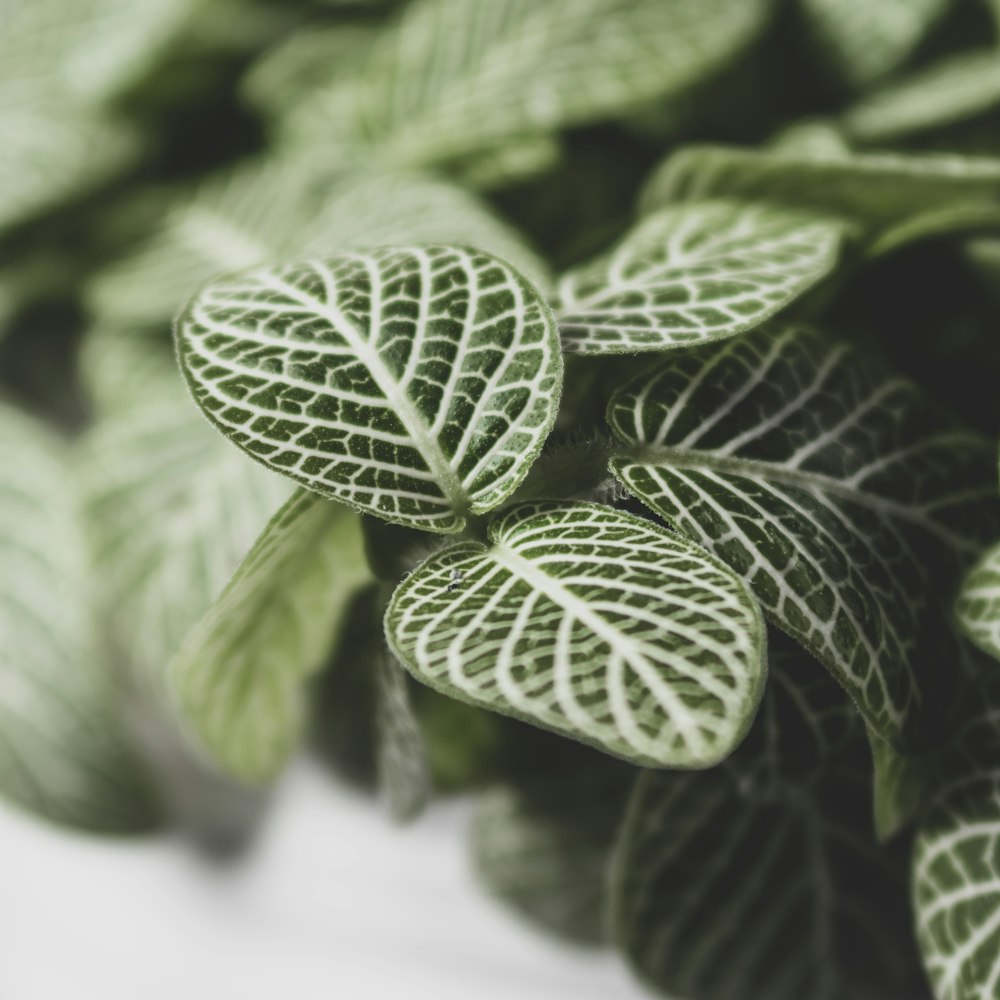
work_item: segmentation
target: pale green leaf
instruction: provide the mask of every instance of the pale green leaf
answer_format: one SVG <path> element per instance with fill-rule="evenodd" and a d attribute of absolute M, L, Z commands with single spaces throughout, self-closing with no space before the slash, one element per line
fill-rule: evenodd
<path fill-rule="evenodd" d="M 982 649 L 995 658 L 1000 659 L 1000 545 L 991 548 L 980 558 L 963 583 L 956 605 L 956 612 L 960 626 L 966 635 Z"/>
<path fill-rule="evenodd" d="M 637 771 L 607 759 L 607 763 L 588 762 L 573 773 L 501 786 L 486 793 L 478 802 L 471 833 L 473 858 L 477 873 L 489 891 L 537 926 L 573 941 L 592 946 L 608 942 L 607 897 L 611 852 Z"/>
<path fill-rule="evenodd" d="M 565 349 L 576 353 L 601 354 L 662 350 L 724 339 L 756 326 L 794 301 L 835 267 L 844 225 L 840 222 L 761 203 L 709 201 L 664 209 L 647 218 L 609 254 L 565 276 L 559 284 L 556 310 Z"/>
<path fill-rule="evenodd" d="M 864 230 L 874 231 L 917 214 L 958 205 L 995 205 L 1000 198 L 1000 159 L 936 153 L 908 155 L 889 153 L 848 154 L 825 151 L 754 150 L 736 147 L 691 145 L 670 156 L 654 174 L 642 198 L 645 211 L 652 211 L 677 201 L 701 201 L 714 198 L 734 198 L 769 201 L 831 215 L 841 215 Z"/>
<path fill-rule="evenodd" d="M 930 741 L 956 654 L 940 603 L 996 526 L 995 460 L 989 443 L 936 409 L 912 384 L 871 361 L 855 349 L 805 328 L 765 328 L 725 344 L 673 355 L 655 371 L 622 388 L 609 407 L 609 420 L 626 453 L 612 461 L 613 472 L 650 508 L 744 575 L 769 618 L 799 641 L 833 672 L 879 735 L 904 748 Z"/>
<path fill-rule="evenodd" d="M 950 775 L 935 805 L 921 825 L 914 847 L 912 889 L 918 937 L 926 969 L 938 1000 L 993 1000 L 1000 990 L 1000 708 L 1000 695 L 994 674 L 979 691 L 974 712 L 965 721 L 949 752 Z"/>
<path fill-rule="evenodd" d="M 636 517 L 596 504 L 518 504 L 490 524 L 489 545 L 468 541 L 446 547 L 411 574 L 396 590 L 386 616 L 387 636 L 396 655 L 423 682 L 454 697 L 551 729 L 626 759 L 655 766 L 708 767 L 725 757 L 742 739 L 755 712 L 763 682 L 765 636 L 758 609 L 741 580 L 695 546 Z"/>
<path fill-rule="evenodd" d="M 799 0 L 800 9 L 810 35 L 834 78 L 852 87 L 861 87 L 886 75 L 903 62 L 946 12 L 953 0 Z"/>
<path fill-rule="evenodd" d="M 359 96 L 365 131 L 383 159 L 394 164 L 419 164 L 449 160 L 523 137 L 619 116 L 653 101 L 674 98 L 711 76 L 747 46 L 763 27 L 771 5 L 765 0 L 556 0 L 541 4 L 533 0 L 421 0 L 408 6 L 396 29 L 379 41 Z"/>
<path fill-rule="evenodd" d="M 375 706 L 376 772 L 379 787 L 387 803 L 390 815 L 395 822 L 407 822 L 419 816 L 432 795 L 432 778 L 427 751 L 418 721 L 412 707 L 408 687 L 408 677 L 393 655 L 382 645 L 375 658 L 375 662 L 368 665 L 376 673 L 376 702 Z"/>
<path fill-rule="evenodd" d="M 303 685 L 322 664 L 333 642 L 350 594 L 367 579 L 356 514 L 300 489 L 272 518 L 219 597 L 187 637 L 168 669 L 185 720 L 213 761 L 230 775 L 249 783 L 265 782 L 276 774 L 300 740 L 304 722 Z"/>
<path fill-rule="evenodd" d="M 561 361 L 554 319 L 538 292 L 514 269 L 484 252 L 438 245 L 418 248 L 385 248 L 248 273 L 210 286 L 186 309 L 178 324 L 179 359 L 196 400 L 216 426 L 249 455 L 317 492 L 388 520 L 434 532 L 459 532 L 469 515 L 487 512 L 508 497 L 522 480 L 554 421 L 561 381 Z"/>
<path fill-rule="evenodd" d="M 882 842 L 893 838 L 913 822 L 935 795 L 941 780 L 940 752 L 933 750 L 922 754 L 907 756 L 901 754 L 885 741 L 869 730 L 869 739 L 874 771 L 873 799 L 874 805 L 874 825 L 876 834 Z"/>
<path fill-rule="evenodd" d="M 849 109 L 841 118 L 842 126 L 854 141 L 862 143 L 888 143 L 967 120 L 1000 108 L 1000 50 L 990 48 L 963 53 L 949 58 L 870 95 Z"/>
<path fill-rule="evenodd" d="M 0 449 L 6 465 L 0 486 L 0 795 L 48 819 L 89 829 L 122 832 L 144 829 L 156 820 L 143 775 L 124 734 L 123 707 L 115 693 L 115 679 L 107 663 L 101 660 L 89 594 L 90 581 L 76 487 L 64 454 L 39 424 L 6 407 L 0 407 Z"/>
<path fill-rule="evenodd" d="M 150 393 L 141 406 L 124 407 L 92 428 L 81 446 L 80 466 L 88 484 L 88 520 L 99 583 L 95 597 L 140 685 L 161 705 L 166 695 L 166 668 L 187 636 L 217 598 L 266 524 L 292 491 L 291 483 L 261 468 L 231 447 L 205 423 L 177 384 L 169 394 Z"/>

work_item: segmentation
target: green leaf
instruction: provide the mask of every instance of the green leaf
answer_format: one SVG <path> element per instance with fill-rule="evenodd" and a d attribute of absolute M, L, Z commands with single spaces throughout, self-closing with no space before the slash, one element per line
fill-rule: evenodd
<path fill-rule="evenodd" d="M 835 267 L 844 224 L 762 203 L 709 201 L 664 209 L 647 218 L 609 254 L 565 276 L 559 283 L 559 300 L 556 310 L 565 349 L 576 353 L 601 354 L 662 350 L 723 339 L 753 328 L 794 301 Z"/>
<path fill-rule="evenodd" d="M 825 59 L 828 69 L 836 79 L 853 88 L 865 86 L 889 73 L 904 61 L 947 11 L 953 0 L 798 0 L 810 36 Z"/>
<path fill-rule="evenodd" d="M 151 393 L 141 405 L 124 408 L 100 422 L 85 436 L 79 462 L 88 486 L 88 526 L 98 577 L 96 600 L 138 682 L 154 703 L 165 704 L 167 667 L 190 632 L 216 600 L 266 524 L 292 491 L 291 483 L 264 470 L 231 447 L 211 429 L 185 399 L 179 379 L 170 394 Z"/>
<path fill-rule="evenodd" d="M 427 752 L 419 723 L 411 705 L 408 687 L 408 677 L 393 655 L 382 644 L 371 666 L 376 675 L 375 729 L 376 745 L 376 772 L 379 787 L 387 803 L 391 818 L 397 822 L 406 822 L 419 817 L 432 795 L 432 776 Z"/>
<path fill-rule="evenodd" d="M 349 595 L 367 579 L 357 516 L 307 491 L 299 490 L 274 516 L 211 608 L 187 637 L 168 670 L 185 719 L 215 763 L 231 775 L 250 784 L 272 779 L 297 744 L 304 726 L 303 684 L 321 665 L 333 641 Z"/>
<path fill-rule="evenodd" d="M 478 874 L 489 891 L 539 927 L 575 942 L 593 946 L 608 943 L 607 893 L 611 852 L 637 772 L 608 758 L 605 762 L 591 761 L 571 774 L 497 787 L 478 799 L 471 835 L 473 860 Z"/>
<path fill-rule="evenodd" d="M 995 48 L 968 51 L 939 62 L 867 97 L 848 110 L 841 118 L 842 126 L 853 141 L 871 144 L 885 144 L 971 119 L 1000 107 L 1000 58 Z"/>
<path fill-rule="evenodd" d="M 554 319 L 537 291 L 516 270 L 483 252 L 439 245 L 420 248 L 387 248 L 253 272 L 212 285 L 193 301 L 177 323 L 179 358 L 194 397 L 217 428 L 257 460 L 320 493 L 397 523 L 446 534 L 460 531 L 469 515 L 487 512 L 509 496 L 524 477 L 555 419 L 561 380 L 561 362 Z"/>
<path fill-rule="evenodd" d="M 691 145 L 670 156 L 652 177 L 642 198 L 645 212 L 679 201 L 701 201 L 713 198 L 734 198 L 771 201 L 828 215 L 841 215 L 869 233 L 917 214 L 956 205 L 994 205 L 1000 198 L 1000 159 L 936 153 L 909 155 L 887 153 L 843 154 Z"/>
<path fill-rule="evenodd" d="M 948 674 L 943 667 L 958 657 L 939 609 L 964 566 L 996 529 L 995 461 L 990 444 L 937 410 L 915 387 L 853 349 L 805 328 L 764 328 L 729 343 L 675 355 L 657 369 L 622 388 L 610 403 L 608 420 L 624 448 L 611 470 L 651 509 L 745 576 L 769 618 L 799 641 L 834 673 L 878 734 L 904 749 L 932 740 Z"/>
<path fill-rule="evenodd" d="M 980 559 L 963 582 L 956 605 L 956 613 L 959 624 L 963 631 L 976 645 L 995 658 L 1000 659 L 1000 544 L 989 549 Z"/>
<path fill-rule="evenodd" d="M 6 465 L 0 485 L 0 795 L 54 822 L 108 832 L 131 832 L 149 828 L 157 818 L 144 778 L 124 733 L 123 706 L 117 699 L 113 674 L 100 656 L 95 624 L 90 607 L 87 556 L 77 502 L 78 492 L 64 454 L 43 428 L 14 410 L 0 406 L 0 449 Z"/>
<path fill-rule="evenodd" d="M 333 167 L 286 159 L 260 159 L 207 179 L 191 191 L 176 192 L 159 212 L 154 230 L 125 256 L 101 272 L 88 286 L 88 306 L 102 321 L 120 325 L 154 324 L 169 321 L 198 289 L 216 275 L 309 255 L 321 256 L 351 248 L 435 242 L 468 243 L 507 259 L 544 287 L 550 281 L 547 268 L 512 229 L 497 219 L 477 197 L 450 184 L 415 175 L 375 175 L 360 179 L 340 173 Z"/>
<path fill-rule="evenodd" d="M 768 0 L 556 0 L 542 4 L 529 0 L 424 0 L 410 5 L 396 28 L 378 43 L 358 98 L 363 123 L 377 156 L 392 164 L 425 164 L 450 160 L 533 135 L 616 117 L 651 103 L 677 97 L 720 70 L 754 39 L 764 25 L 771 6 Z"/>
<path fill-rule="evenodd" d="M 1000 696 L 994 674 L 978 692 L 976 709 L 960 729 L 950 755 L 950 777 L 937 802 L 921 825 L 914 847 L 912 890 L 918 937 L 926 969 L 939 1000 L 987 1000 L 996 996 L 1000 983 L 1000 859 L 997 848 L 1000 835 Z"/>
<path fill-rule="evenodd" d="M 861 771 L 844 768 L 829 773 L 820 787 L 774 802 L 742 794 L 739 776 L 726 766 L 704 773 L 645 772 L 639 779 L 618 848 L 612 907 L 616 939 L 640 977 L 659 991 L 706 1000 L 802 1000 L 854 1000 L 860 996 L 890 1000 L 916 1000 L 925 996 L 913 947 L 902 865 L 870 836 L 870 791 Z"/>
<path fill-rule="evenodd" d="M 935 751 L 913 756 L 904 756 L 875 734 L 868 731 L 874 771 L 873 799 L 875 832 L 880 841 L 886 841 L 894 837 L 911 824 L 921 813 L 938 789 L 941 779 L 940 751 Z"/>
<path fill-rule="evenodd" d="M 616 849 L 611 906 L 615 939 L 642 979 L 662 992 L 708 1000 L 801 1000 L 854 1000 L 859 997 L 904 1000 L 923 997 L 911 932 L 902 858 L 875 843 L 871 828 L 870 768 L 862 728 L 846 699 L 820 667 L 785 639 L 773 647 L 770 678 L 758 718 L 743 746 L 719 768 L 699 773 L 644 772 L 639 778 Z"/>
<path fill-rule="evenodd" d="M 631 515 L 593 504 L 539 504 L 516 505 L 490 524 L 489 546 L 469 541 L 447 547 L 419 567 L 396 590 L 386 616 L 386 632 L 394 652 L 419 680 L 449 695 L 548 728 L 623 758 L 655 766 L 708 767 L 725 757 L 742 739 L 754 714 L 763 682 L 765 635 L 756 605 L 741 580 L 697 547 Z"/>

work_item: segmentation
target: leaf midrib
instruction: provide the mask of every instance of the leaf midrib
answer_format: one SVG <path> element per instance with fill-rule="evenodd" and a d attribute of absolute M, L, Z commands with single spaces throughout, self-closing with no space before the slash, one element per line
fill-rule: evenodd
<path fill-rule="evenodd" d="M 417 450 L 424 459 L 458 521 L 457 527 L 461 528 L 471 507 L 471 500 L 460 478 L 408 395 L 358 328 L 333 304 L 335 288 L 330 286 L 326 269 L 318 262 L 313 262 L 312 266 L 322 278 L 328 290 L 329 303 L 322 303 L 273 272 L 262 275 L 265 281 L 326 319 L 337 332 L 346 340 L 360 362 L 367 368 L 376 384 L 413 440 Z M 415 350 L 419 348 L 418 340 L 414 345 Z M 377 317 L 373 309 L 373 320 Z"/>

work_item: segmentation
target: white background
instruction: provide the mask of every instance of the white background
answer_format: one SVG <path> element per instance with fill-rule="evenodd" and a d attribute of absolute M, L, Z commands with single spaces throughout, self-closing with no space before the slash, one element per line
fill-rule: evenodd
<path fill-rule="evenodd" d="M 421 1000 L 635 1000 L 646 996 L 613 954 L 575 949 L 546 938 L 488 897 L 473 880 L 464 839 L 468 804 L 439 804 L 411 827 L 393 828 L 372 801 L 336 783 L 315 765 L 303 762 L 292 769 L 256 846 L 238 862 L 215 864 L 171 836 L 117 841 L 67 834 L 0 806 L 0 1000 L 309 1000 L 342 996 L 354 1000 Z"/>

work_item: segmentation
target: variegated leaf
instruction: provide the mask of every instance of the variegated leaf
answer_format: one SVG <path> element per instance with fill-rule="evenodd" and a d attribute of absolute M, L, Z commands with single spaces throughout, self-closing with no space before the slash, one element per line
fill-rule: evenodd
<path fill-rule="evenodd" d="M 333 641 L 349 595 L 367 579 L 356 514 L 301 489 L 274 516 L 223 591 L 185 641 L 168 669 L 184 718 L 214 762 L 234 777 L 252 784 L 272 779 L 296 745 L 303 729 L 303 684 L 320 666 Z"/>
<path fill-rule="evenodd" d="M 522 480 L 554 421 L 561 383 L 561 359 L 554 319 L 538 292 L 514 269 L 484 252 L 432 244 L 422 248 L 387 248 L 252 272 L 209 286 L 187 309 L 177 324 L 179 359 L 196 400 L 218 429 L 253 457 L 315 491 L 391 521 L 443 534 L 460 531 L 469 515 L 487 512 L 508 497 Z"/>
<path fill-rule="evenodd" d="M 875 843 L 871 827 L 870 770 L 861 722 L 843 695 L 818 664 L 784 638 L 772 648 L 770 678 L 758 718 L 742 747 L 719 768 L 699 773 L 646 772 L 639 778 L 617 846 L 612 885 L 612 922 L 617 942 L 644 981 L 672 995 L 724 1000 L 747 997 L 753 1000 L 855 1000 L 859 997 L 910 1000 L 924 997 L 910 927 L 903 859 Z"/>
<path fill-rule="evenodd" d="M 775 801 L 744 794 L 738 774 L 726 766 L 704 773 L 645 772 L 640 778 L 619 843 L 613 883 L 612 916 L 617 942 L 642 979 L 665 994 L 712 1000 L 855 1000 L 862 997 L 883 1000 L 923 1000 L 927 997 L 913 943 L 904 869 L 900 859 L 875 843 L 871 830 L 870 791 L 863 769 L 841 767 L 828 772 L 822 784 Z"/>
<path fill-rule="evenodd" d="M 65 456 L 43 428 L 24 415 L 0 406 L 0 450 L 6 463 L 0 486 L 0 795 L 50 820 L 95 830 L 123 832 L 146 828 L 155 821 L 155 811 L 143 776 L 124 733 L 123 714 L 110 665 L 102 660 L 89 595 L 88 567 L 76 487 Z"/>
<path fill-rule="evenodd" d="M 747 149 L 735 147 L 690 145 L 670 156 L 651 178 L 643 197 L 644 210 L 652 211 L 677 201 L 701 201 L 714 198 L 734 198 L 762 200 L 847 218 L 864 233 L 876 232 L 883 226 L 903 221 L 916 214 L 961 205 L 995 205 L 1000 199 L 1000 159 L 936 153 L 909 155 L 890 153 L 858 154 Z"/>
<path fill-rule="evenodd" d="M 375 732 L 376 741 L 375 759 L 378 784 L 387 804 L 390 816 L 397 822 L 406 822 L 418 817 L 429 801 L 432 793 L 432 776 L 427 752 L 419 723 L 412 706 L 408 688 L 409 677 L 384 644 L 380 644 L 373 663 L 366 665 L 376 673 Z"/>
<path fill-rule="evenodd" d="M 570 773 L 493 788 L 479 799 L 471 833 L 473 858 L 477 872 L 488 890 L 536 925 L 572 941 L 595 946 L 608 941 L 607 898 L 611 852 L 638 771 L 607 758 L 603 761 L 588 761 Z"/>
<path fill-rule="evenodd" d="M 918 936 L 924 963 L 938 1000 L 992 1000 L 1000 991 L 1000 689 L 993 673 L 977 691 L 974 708 L 961 727 L 948 752 L 947 779 L 939 793 L 938 800 L 921 825 L 914 847 L 912 889 Z"/>
<path fill-rule="evenodd" d="M 983 555 L 964 581 L 957 600 L 956 611 L 959 623 L 965 634 L 982 649 L 995 658 L 1000 659 L 1000 545 L 991 548 Z"/>
<path fill-rule="evenodd" d="M 953 0 L 799 0 L 802 16 L 812 40 L 836 80 L 852 87 L 862 87 L 886 75 L 904 61 L 946 12 Z"/>
<path fill-rule="evenodd" d="M 531 135 L 618 116 L 650 102 L 675 97 L 712 75 L 752 41 L 765 24 L 771 6 L 768 0 L 556 0 L 542 4 L 529 0 L 419 0 L 407 9 L 396 28 L 378 43 L 359 96 L 364 130 L 384 160 L 396 164 L 420 164 L 451 160 Z"/>
<path fill-rule="evenodd" d="M 931 739 L 956 654 L 941 609 L 962 569 L 997 528 L 995 462 L 990 444 L 933 407 L 912 384 L 871 362 L 858 351 L 809 329 L 767 327 L 726 344 L 682 353 L 619 391 L 609 407 L 609 421 L 625 452 L 611 461 L 613 471 L 645 504 L 745 576 L 769 618 L 801 642 L 834 673 L 880 736 L 911 749 Z"/>
<path fill-rule="evenodd" d="M 725 757 L 742 739 L 755 712 L 764 677 L 764 632 L 756 605 L 742 581 L 701 549 L 636 517 L 596 504 L 538 504 L 516 505 L 490 524 L 489 545 L 468 541 L 449 546 L 426 561 L 399 586 L 386 613 L 386 632 L 393 650 L 418 679 L 454 697 L 551 729 L 626 759 L 655 766 L 708 767 Z"/>
<path fill-rule="evenodd" d="M 645 220 L 609 254 L 565 276 L 559 284 L 556 310 L 565 349 L 576 353 L 603 354 L 662 350 L 723 339 L 752 328 L 787 306 L 834 268 L 844 227 L 841 222 L 760 203 L 709 201 L 660 210 Z"/>
<path fill-rule="evenodd" d="M 855 142 L 885 144 L 971 119 L 1000 107 L 1000 59 L 994 47 L 953 56 L 866 97 L 847 111 L 840 119 L 845 130 Z"/>

